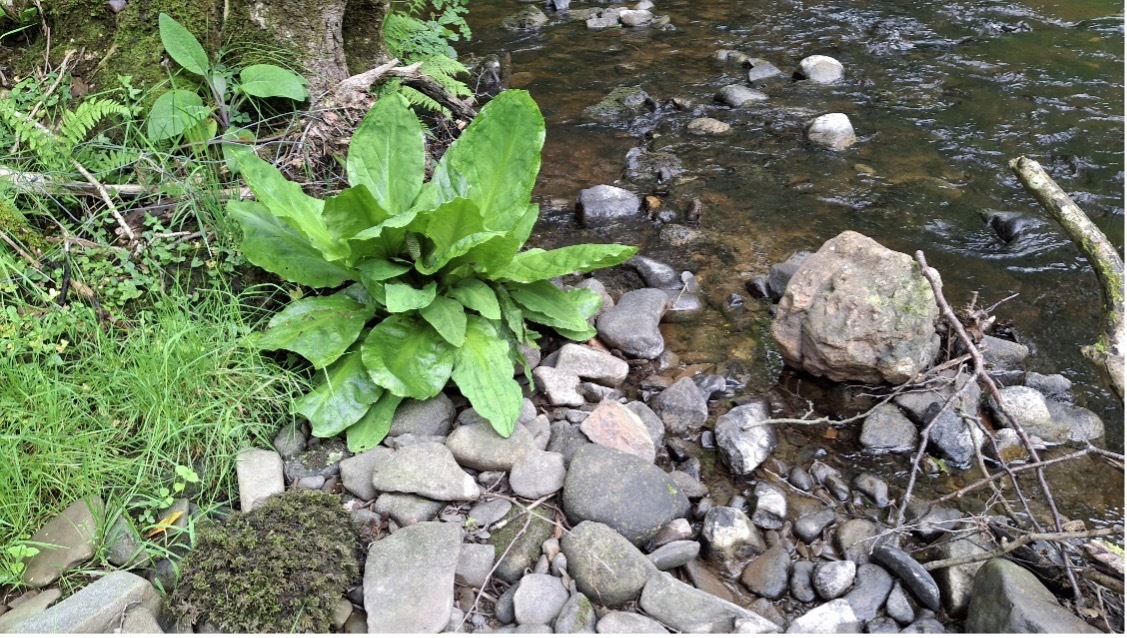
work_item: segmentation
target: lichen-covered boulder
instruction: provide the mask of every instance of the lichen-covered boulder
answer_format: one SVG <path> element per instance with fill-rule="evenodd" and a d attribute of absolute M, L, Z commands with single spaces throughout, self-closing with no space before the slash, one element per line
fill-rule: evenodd
<path fill-rule="evenodd" d="M 788 283 L 772 326 L 772 333 L 786 362 L 793 367 L 840 382 L 887 383 L 899 384 L 907 381 L 934 361 L 939 349 L 939 338 L 934 325 L 940 314 L 933 292 L 911 257 L 888 249 L 868 237 L 852 231 L 847 231 L 825 243 L 819 251 L 805 260 Z"/>

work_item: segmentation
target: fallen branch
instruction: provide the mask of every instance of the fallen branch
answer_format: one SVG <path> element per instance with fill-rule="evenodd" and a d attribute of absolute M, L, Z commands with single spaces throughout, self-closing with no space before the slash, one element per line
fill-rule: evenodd
<path fill-rule="evenodd" d="M 1007 554 L 1020 547 L 1039 541 L 1062 541 L 1071 539 L 1090 538 L 1115 535 L 1115 530 L 1108 528 L 1097 529 L 1073 532 L 1027 533 L 990 551 L 928 562 L 922 565 L 925 569 L 929 571 L 971 563 L 984 561 Z"/>
<path fill-rule="evenodd" d="M 1007 475 L 1030 470 L 1036 470 L 1048 466 L 1079 458 L 1088 455 L 1089 450 L 1085 449 L 1068 455 L 1007 469 L 1001 470 L 967 485 L 954 492 L 949 493 L 930 502 L 932 505 L 959 498 L 991 482 Z"/>
<path fill-rule="evenodd" d="M 2 166 L 0 166 L 0 179 L 6 180 L 15 187 L 38 193 L 63 192 L 79 192 L 91 194 L 98 194 L 95 186 L 88 182 L 68 181 L 59 181 L 47 174 L 21 171 Z M 140 185 L 130 184 L 121 185 L 111 184 L 103 184 L 103 188 L 112 193 L 119 196 L 136 196 L 143 195 L 153 192 L 152 188 Z"/>
<path fill-rule="evenodd" d="M 1008 163 L 1018 178 L 1078 247 L 1095 271 L 1100 284 L 1104 303 L 1105 334 L 1095 344 L 1082 348 L 1084 355 L 1108 375 L 1113 389 L 1122 403 L 1124 396 L 1124 356 L 1127 351 L 1124 312 L 1124 264 L 1118 253 L 1100 230 L 1043 169 L 1037 162 L 1025 157 L 1019 157 Z"/>

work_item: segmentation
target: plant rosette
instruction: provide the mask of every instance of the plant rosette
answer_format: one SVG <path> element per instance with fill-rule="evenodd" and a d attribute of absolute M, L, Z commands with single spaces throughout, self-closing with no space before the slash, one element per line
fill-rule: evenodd
<path fill-rule="evenodd" d="M 389 430 L 395 410 L 404 398 L 424 400 L 438 395 L 450 380 L 502 437 L 512 434 L 522 402 L 521 387 L 514 378 L 514 368 L 525 364 L 517 346 L 537 339 L 528 322 L 548 327 L 567 338 L 586 341 L 596 333 L 587 320 L 602 306 L 598 293 L 585 289 L 560 290 L 549 278 L 618 265 L 636 253 L 636 247 L 614 244 L 582 244 L 551 250 L 523 250 L 540 210 L 529 201 L 539 168 L 545 129 L 540 110 L 527 92 L 510 89 L 489 102 L 438 162 L 429 181 L 424 182 L 425 155 L 424 130 L 402 95 L 390 94 L 377 101 L 353 135 L 346 163 L 349 188 L 324 200 L 305 195 L 297 183 L 287 181 L 276 168 L 244 148 L 233 153 L 237 167 L 258 201 L 230 201 L 228 210 L 244 228 L 242 250 L 249 261 L 290 281 L 332 293 L 298 299 L 274 316 L 265 331 L 251 337 L 257 348 L 291 350 L 309 360 L 317 371 L 317 387 L 295 402 L 295 411 L 309 419 L 314 437 L 330 437 L 345 431 L 349 448 L 355 453 L 378 445 Z"/>

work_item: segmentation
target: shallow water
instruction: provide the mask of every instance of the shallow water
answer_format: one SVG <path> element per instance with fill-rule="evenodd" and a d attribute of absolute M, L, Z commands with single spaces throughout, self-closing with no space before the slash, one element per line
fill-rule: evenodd
<path fill-rule="evenodd" d="M 1109 0 L 1036 0 L 928 2 L 923 0 L 741 1 L 656 0 L 656 14 L 669 14 L 674 29 L 591 30 L 558 14 L 540 31 L 515 33 L 499 29 L 500 18 L 526 5 L 505 0 L 475 0 L 470 17 L 476 39 L 459 47 L 461 54 L 512 53 L 513 86 L 530 90 L 550 125 L 536 194 L 546 211 L 537 236 L 545 246 L 595 240 L 638 243 L 645 254 L 697 273 L 710 309 L 698 323 L 664 326 L 669 345 L 685 363 L 713 364 L 754 392 L 774 387 L 782 364 L 768 336 L 770 319 L 765 304 L 748 298 L 744 309 L 726 309 L 729 294 L 746 295 L 743 282 L 798 250 L 813 250 L 845 229 L 855 230 L 908 254 L 920 249 L 943 275 L 946 295 L 954 307 L 966 303 L 975 290 L 985 306 L 1018 293 L 995 311 L 1034 352 L 1029 368 L 1044 373 L 1060 372 L 1073 381 L 1078 403 L 1096 411 L 1108 425 L 1107 446 L 1123 450 L 1123 411 L 1079 349 L 1099 335 L 1100 296 L 1096 279 L 1084 259 L 1013 177 L 1005 162 L 1023 154 L 1039 161 L 1123 252 L 1123 5 Z M 570 208 L 579 190 L 600 183 L 616 183 L 641 193 L 658 192 L 666 207 L 683 217 L 693 199 L 701 200 L 700 242 L 687 251 L 660 242 L 658 225 L 596 232 L 580 229 Z M 725 84 L 746 83 L 745 68 L 713 59 L 717 49 L 734 49 L 768 60 L 789 74 L 806 55 L 823 54 L 838 58 L 846 68 L 846 80 L 831 87 L 785 81 L 767 85 L 768 102 L 733 110 L 713 103 L 714 93 Z M 617 126 L 584 123 L 580 111 L 622 85 L 640 85 L 659 104 L 657 112 Z M 662 187 L 651 181 L 621 182 L 627 151 L 643 144 L 677 154 L 686 172 Z M 818 149 L 803 141 L 803 124 L 817 114 L 847 112 L 860 143 L 841 153 Z M 980 217 L 983 210 L 1021 211 L 1045 220 L 1039 230 L 1011 245 L 1004 245 Z M 705 114 L 733 125 L 730 136 L 702 139 L 683 133 L 686 122 Z M 1092 506 L 1117 520 L 1121 499 Z M 1111 471 L 1103 488 L 1122 495 L 1122 477 Z M 680 112 L 667 105 L 672 96 L 690 99 L 695 108 Z M 606 5 L 573 2 L 572 9 Z"/>

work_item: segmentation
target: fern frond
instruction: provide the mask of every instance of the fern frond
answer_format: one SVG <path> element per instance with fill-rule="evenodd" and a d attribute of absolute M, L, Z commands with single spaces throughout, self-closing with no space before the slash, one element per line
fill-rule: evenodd
<path fill-rule="evenodd" d="M 20 143 L 32 151 L 48 169 L 54 169 L 66 164 L 66 152 L 54 135 L 40 124 L 18 110 L 8 101 L 0 100 L 0 124 L 9 129 Z"/>
<path fill-rule="evenodd" d="M 123 105 L 111 100 L 96 97 L 85 100 L 74 111 L 68 110 L 64 113 L 58 131 L 58 135 L 65 146 L 72 149 L 104 118 L 114 114 L 124 117 L 129 117 L 129 110 Z"/>
<path fill-rule="evenodd" d="M 451 118 L 451 113 L 447 108 L 423 93 L 407 85 L 399 85 L 398 92 L 406 98 L 411 106 L 417 106 L 440 114 L 447 118 Z"/>

